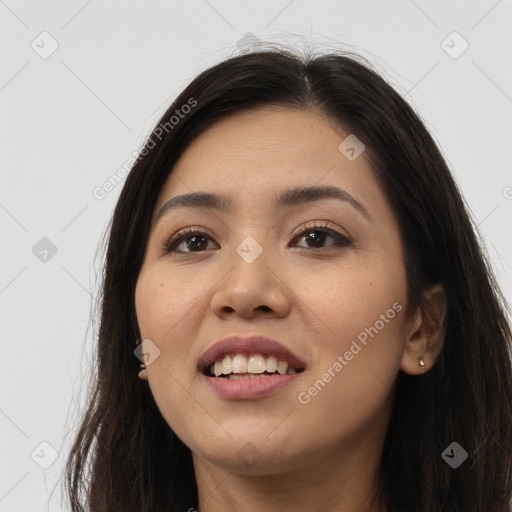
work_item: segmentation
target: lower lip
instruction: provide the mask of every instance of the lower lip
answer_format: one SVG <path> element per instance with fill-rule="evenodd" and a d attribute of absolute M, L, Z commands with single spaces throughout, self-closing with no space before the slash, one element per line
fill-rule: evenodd
<path fill-rule="evenodd" d="M 218 378 L 201 375 L 216 394 L 224 398 L 241 399 L 248 399 L 262 397 L 274 394 L 285 387 L 289 385 L 304 372 L 286 375 L 274 375 L 258 378 L 249 378 L 236 380 L 232 380 L 223 378 Z"/>

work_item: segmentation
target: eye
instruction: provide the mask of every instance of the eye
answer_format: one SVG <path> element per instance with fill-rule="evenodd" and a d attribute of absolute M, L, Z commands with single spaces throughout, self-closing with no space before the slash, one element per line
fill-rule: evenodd
<path fill-rule="evenodd" d="M 318 225 L 315 223 L 312 225 L 307 225 L 301 228 L 294 240 L 298 238 L 304 238 L 309 243 L 314 244 L 314 247 L 308 247 L 311 248 L 319 248 L 319 245 L 325 244 L 325 239 L 330 237 L 336 241 L 336 243 L 330 246 L 337 246 L 346 247 L 351 245 L 351 242 L 344 236 L 335 230 L 324 225 Z"/>
<path fill-rule="evenodd" d="M 176 252 L 180 253 L 199 252 L 206 247 L 204 240 L 212 240 L 209 234 L 195 228 L 189 227 L 179 232 L 163 245 L 166 253 Z M 184 246 L 192 250 L 191 251 L 183 250 L 176 250 L 183 242 Z M 190 243 L 184 243 L 189 239 Z"/>
<path fill-rule="evenodd" d="M 189 227 L 172 236 L 170 240 L 166 241 L 163 248 L 166 253 L 176 252 L 181 253 L 202 252 L 208 248 L 208 241 L 214 241 L 208 233 L 197 228 Z M 334 239 L 335 243 L 330 246 L 335 246 L 346 247 L 351 245 L 351 242 L 344 236 L 335 230 L 324 225 L 318 225 L 315 223 L 312 225 L 303 226 L 295 236 L 294 241 L 298 238 L 305 238 L 308 244 L 312 243 L 314 247 L 304 247 L 313 249 L 322 248 L 318 246 L 325 244 L 326 237 Z M 177 250 L 181 245 L 188 250 Z"/>

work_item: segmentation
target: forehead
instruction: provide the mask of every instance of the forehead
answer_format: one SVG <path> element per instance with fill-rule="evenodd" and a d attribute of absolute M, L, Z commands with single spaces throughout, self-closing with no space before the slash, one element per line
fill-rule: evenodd
<path fill-rule="evenodd" d="M 175 196 L 200 190 L 223 194 L 232 197 L 234 210 L 248 201 L 254 201 L 261 206 L 270 204 L 278 190 L 311 185 L 333 185 L 344 189 L 354 196 L 366 196 L 368 202 L 375 202 L 383 199 L 364 154 L 351 161 L 339 150 L 339 145 L 350 133 L 318 113 L 277 107 L 265 107 L 237 113 L 217 122 L 199 136 L 189 145 L 175 165 L 161 191 L 155 210 L 155 215 L 166 201 Z"/>

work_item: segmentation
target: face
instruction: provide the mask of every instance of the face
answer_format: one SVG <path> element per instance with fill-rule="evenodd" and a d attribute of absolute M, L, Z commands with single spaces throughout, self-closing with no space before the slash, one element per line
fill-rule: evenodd
<path fill-rule="evenodd" d="M 382 442 L 389 417 L 393 385 L 402 360 L 406 338 L 406 277 L 397 222 L 369 167 L 364 151 L 358 158 L 340 151 L 339 145 L 349 134 L 315 113 L 267 107 L 236 114 L 217 123 L 188 146 L 162 188 L 154 213 L 145 258 L 136 287 L 136 312 L 146 351 L 158 355 L 146 366 L 149 385 L 159 409 L 169 425 L 198 459 L 232 471 L 263 473 L 270 470 L 287 470 L 354 454 L 364 447 L 376 447 Z M 203 355 L 220 340 L 230 336 L 253 337 L 259 335 L 276 341 L 296 357 L 291 375 L 266 375 L 256 378 L 206 377 L 200 364 Z M 273 345 L 250 345 L 224 347 L 213 355 L 229 371 L 228 354 L 241 372 L 250 354 L 254 365 L 273 370 L 273 353 L 278 360 L 288 358 Z M 168 200 L 195 191 L 225 196 L 231 203 L 223 209 L 183 205 L 158 215 Z M 289 189 L 329 186 L 342 192 L 338 196 L 295 194 L 276 205 L 275 199 Z"/>

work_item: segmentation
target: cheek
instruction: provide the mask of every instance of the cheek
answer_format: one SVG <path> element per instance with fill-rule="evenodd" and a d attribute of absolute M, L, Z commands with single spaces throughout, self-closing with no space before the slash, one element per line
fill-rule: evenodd
<path fill-rule="evenodd" d="M 395 337 L 401 332 L 402 318 L 398 313 L 405 308 L 406 294 L 405 274 L 399 265 L 393 266 L 386 264 L 383 257 L 380 262 L 377 257 L 374 261 L 368 261 L 366 265 L 345 266 L 332 269 L 325 275 L 317 274 L 311 278 L 301 277 L 299 294 L 308 308 L 320 322 L 316 322 L 324 332 L 324 351 L 335 352 L 349 349 L 351 341 L 358 338 L 364 343 L 365 339 L 370 337 L 369 331 L 375 334 L 375 323 L 379 335 Z"/>
<path fill-rule="evenodd" d="M 171 346 L 175 349 L 186 340 L 180 341 L 179 331 L 186 325 L 190 327 L 190 317 L 197 309 L 201 297 L 203 293 L 197 281 L 191 280 L 185 283 L 174 275 L 170 276 L 156 266 L 150 270 L 142 272 L 138 280 L 135 292 L 135 303 L 138 321 L 142 336 L 162 345 L 162 348 Z"/>
<path fill-rule="evenodd" d="M 135 306 L 142 339 L 149 339 L 160 349 L 160 354 L 147 369 L 149 386 L 156 403 L 166 422 L 179 432 L 186 431 L 183 415 L 184 410 L 198 419 L 203 414 L 200 408 L 183 390 L 189 387 L 195 361 L 191 354 L 191 344 L 195 338 L 197 314 L 200 308 L 200 301 L 204 293 L 192 278 L 189 286 L 185 286 L 183 280 L 176 279 L 176 273 L 171 278 L 163 269 L 155 267 L 142 271 L 137 282 L 135 293 Z"/>
<path fill-rule="evenodd" d="M 148 381 L 155 399 L 161 410 L 172 410 L 178 397 L 179 382 L 187 387 L 187 379 L 190 379 L 190 369 L 193 363 L 190 353 L 190 343 L 194 338 L 192 317 L 194 310 L 194 300 L 195 296 L 191 288 L 184 289 L 183 285 L 175 279 L 170 279 L 154 268 L 140 273 L 135 292 L 135 304 L 140 331 L 143 340 L 149 339 L 159 350 L 158 357 L 147 367 Z"/>
<path fill-rule="evenodd" d="M 322 416 L 322 409 L 330 411 L 325 427 L 339 428 L 341 423 L 354 428 L 370 420 L 372 416 L 381 413 L 390 396 L 391 390 L 398 371 L 404 344 L 403 330 L 406 295 L 405 276 L 400 267 L 393 269 L 376 263 L 366 268 L 345 268 L 332 273 L 328 286 L 317 288 L 318 293 L 310 293 L 305 299 L 322 321 L 315 338 L 315 358 L 314 371 L 304 383 L 299 401 L 311 414 L 312 418 Z"/>

